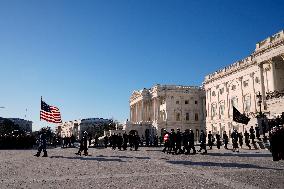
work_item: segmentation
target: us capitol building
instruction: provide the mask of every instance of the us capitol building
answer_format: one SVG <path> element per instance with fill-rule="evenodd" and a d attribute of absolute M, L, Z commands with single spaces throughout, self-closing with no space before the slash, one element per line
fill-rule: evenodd
<path fill-rule="evenodd" d="M 130 98 L 130 120 L 126 122 L 125 131 L 137 130 L 140 135 L 147 133 L 160 135 L 162 129 L 167 129 L 168 131 L 172 128 L 176 129 L 179 128 L 183 131 L 186 129 L 192 129 L 197 136 L 200 130 L 205 129 L 214 133 L 222 133 L 224 130 L 230 133 L 232 129 L 237 129 L 240 133 L 259 122 L 256 117 L 257 112 L 264 112 L 268 117 L 272 118 L 284 112 L 284 32 L 283 30 L 256 44 L 255 50 L 249 56 L 213 73 L 206 76 L 202 87 L 181 86 L 169 85 L 156 85 L 149 89 L 144 89 L 133 92 Z M 233 105 L 242 113 L 248 115 L 251 119 L 247 126 L 233 121 L 232 110 Z"/>
<path fill-rule="evenodd" d="M 150 134 L 152 136 L 156 134 L 160 135 L 165 128 L 167 130 L 180 128 L 182 130 L 191 129 L 198 134 L 201 128 L 205 128 L 205 91 L 200 87 L 168 85 L 160 85 L 158 84 L 151 88 L 133 92 L 130 98 L 130 121 L 126 123 L 125 131 L 133 130 L 137 130 L 139 134 L 144 135 Z"/>

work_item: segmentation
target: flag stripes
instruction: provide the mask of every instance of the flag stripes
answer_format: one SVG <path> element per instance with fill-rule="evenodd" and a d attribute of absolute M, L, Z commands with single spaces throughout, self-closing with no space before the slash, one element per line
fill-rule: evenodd
<path fill-rule="evenodd" d="M 43 101 L 41 101 L 41 108 L 40 115 L 40 119 L 42 119 L 48 122 L 57 123 L 62 123 L 61 116 L 60 112 L 58 108 L 54 106 L 51 106 L 47 104 Z"/>

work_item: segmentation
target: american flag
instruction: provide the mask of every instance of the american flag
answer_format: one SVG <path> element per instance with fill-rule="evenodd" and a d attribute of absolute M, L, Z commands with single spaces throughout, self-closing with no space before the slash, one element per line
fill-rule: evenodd
<path fill-rule="evenodd" d="M 51 106 L 47 104 L 43 101 L 41 99 L 41 104 L 40 119 L 46 120 L 47 122 L 58 123 L 62 123 L 61 116 L 60 112 L 58 108 L 54 106 Z"/>

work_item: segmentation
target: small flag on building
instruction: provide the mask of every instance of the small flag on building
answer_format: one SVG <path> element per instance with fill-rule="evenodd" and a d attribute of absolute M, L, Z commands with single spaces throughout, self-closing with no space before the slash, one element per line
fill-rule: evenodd
<path fill-rule="evenodd" d="M 40 119 L 42 119 L 48 122 L 57 123 L 62 123 L 61 116 L 60 112 L 58 108 L 54 106 L 51 106 L 46 103 L 41 99 L 41 104 Z"/>
<path fill-rule="evenodd" d="M 233 105 L 233 121 L 238 122 L 236 123 L 241 123 L 247 125 L 250 120 L 251 119 L 246 116 L 247 115 L 241 114 Z"/>

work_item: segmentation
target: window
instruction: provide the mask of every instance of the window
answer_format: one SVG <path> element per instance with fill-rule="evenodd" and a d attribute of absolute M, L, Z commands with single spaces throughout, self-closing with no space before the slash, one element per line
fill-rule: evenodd
<path fill-rule="evenodd" d="M 186 113 L 186 119 L 188 122 L 189 118 L 189 113 Z"/>
<path fill-rule="evenodd" d="M 250 81 L 247 80 L 243 82 L 243 86 L 246 87 L 248 86 L 248 82 Z"/>
<path fill-rule="evenodd" d="M 179 104 L 179 101 L 176 101 L 176 104 Z"/>
<path fill-rule="evenodd" d="M 195 121 L 198 121 L 198 113 L 195 113 Z"/>
<path fill-rule="evenodd" d="M 255 79 L 256 84 L 257 83 L 259 83 L 259 78 L 257 76 Z"/>
<path fill-rule="evenodd" d="M 195 101 L 195 104 L 198 104 L 198 101 Z"/>
<path fill-rule="evenodd" d="M 220 115 L 224 115 L 224 112 L 225 108 L 224 104 L 221 104 L 220 107 Z"/>
<path fill-rule="evenodd" d="M 231 89 L 234 90 L 236 90 L 236 85 L 232 85 Z"/>
<path fill-rule="evenodd" d="M 176 113 L 176 121 L 180 121 L 180 113 Z"/>
<path fill-rule="evenodd" d="M 185 104 L 189 104 L 189 101 L 187 100 L 185 100 Z"/>
<path fill-rule="evenodd" d="M 216 114 L 216 104 L 212 104 L 211 107 L 211 115 L 213 118 Z"/>
<path fill-rule="evenodd" d="M 216 94 L 214 90 L 212 93 L 212 96 L 216 96 Z"/>
<path fill-rule="evenodd" d="M 244 106 L 245 112 L 249 112 L 250 110 L 251 104 L 251 100 L 249 95 L 248 95 L 244 97 L 244 104 L 245 108 Z"/>
<path fill-rule="evenodd" d="M 233 106 L 237 108 L 238 108 L 238 101 L 237 97 L 233 97 L 231 100 L 232 108 Z"/>
<path fill-rule="evenodd" d="M 224 91 L 224 88 L 221 88 L 220 91 L 221 96 L 222 95 Z"/>

